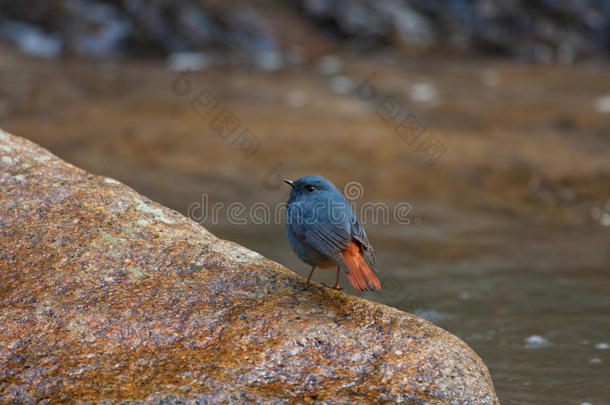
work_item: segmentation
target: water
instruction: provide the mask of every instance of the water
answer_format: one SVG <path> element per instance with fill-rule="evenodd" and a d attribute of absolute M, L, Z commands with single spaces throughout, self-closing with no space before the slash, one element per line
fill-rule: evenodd
<path fill-rule="evenodd" d="M 610 272 L 607 230 L 597 227 L 587 229 L 564 226 L 546 227 L 499 218 L 482 218 L 478 214 L 478 221 L 457 217 L 446 227 L 436 225 L 406 226 L 367 226 L 369 236 L 374 243 L 382 270 L 380 277 L 383 288 L 379 293 L 361 293 L 353 290 L 344 276 L 341 284 L 347 293 L 358 295 L 417 314 L 432 321 L 463 339 L 478 353 L 489 367 L 499 398 L 503 404 L 607 404 L 610 399 Z M 238 226 L 209 226 L 217 235 L 234 240 L 306 276 L 309 268 L 294 256 L 287 243 L 282 225 Z M 315 282 L 333 283 L 334 271 L 316 270 Z M 470 222 L 468 228 L 459 225 Z"/>

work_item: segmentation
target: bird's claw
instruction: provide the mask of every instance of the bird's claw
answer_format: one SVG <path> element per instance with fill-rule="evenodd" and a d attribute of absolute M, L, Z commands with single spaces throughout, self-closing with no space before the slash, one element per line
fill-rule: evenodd
<path fill-rule="evenodd" d="M 337 291 L 343 291 L 343 288 L 342 287 L 334 286 L 330 286 L 325 283 L 322 282 L 321 284 L 326 287 L 333 289 Z"/>
<path fill-rule="evenodd" d="M 298 287 L 303 290 L 307 290 L 311 288 L 312 286 L 312 284 L 310 283 L 304 283 Z"/>

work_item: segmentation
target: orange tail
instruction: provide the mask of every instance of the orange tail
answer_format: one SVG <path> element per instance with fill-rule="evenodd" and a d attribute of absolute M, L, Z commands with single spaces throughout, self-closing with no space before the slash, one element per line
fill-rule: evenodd
<path fill-rule="evenodd" d="M 353 240 L 342 253 L 344 259 L 350 270 L 347 277 L 353 287 L 361 291 L 372 290 L 379 290 L 381 287 L 378 279 L 365 261 L 360 252 L 358 245 Z"/>

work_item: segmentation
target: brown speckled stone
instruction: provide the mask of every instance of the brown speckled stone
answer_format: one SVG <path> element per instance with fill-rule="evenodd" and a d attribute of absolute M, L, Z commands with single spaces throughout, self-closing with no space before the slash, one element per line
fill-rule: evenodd
<path fill-rule="evenodd" d="M 303 279 L 278 264 L 232 242 L 217 239 L 198 224 L 142 196 L 114 180 L 89 174 L 63 161 L 31 142 L 0 132 L 0 402 L 122 402 L 143 401 L 151 403 L 329 403 L 498 404 L 487 368 L 475 353 L 458 338 L 428 322 L 410 314 L 321 287 L 304 288 Z"/>

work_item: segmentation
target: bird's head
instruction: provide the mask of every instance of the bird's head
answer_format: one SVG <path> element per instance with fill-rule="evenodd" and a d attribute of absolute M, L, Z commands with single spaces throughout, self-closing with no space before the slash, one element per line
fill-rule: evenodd
<path fill-rule="evenodd" d="M 339 192 L 332 182 L 320 176 L 314 175 L 308 175 L 294 181 L 288 180 L 283 180 L 292 187 L 292 189 L 289 202 L 300 197 L 312 196 L 323 193 L 330 192 Z"/>

